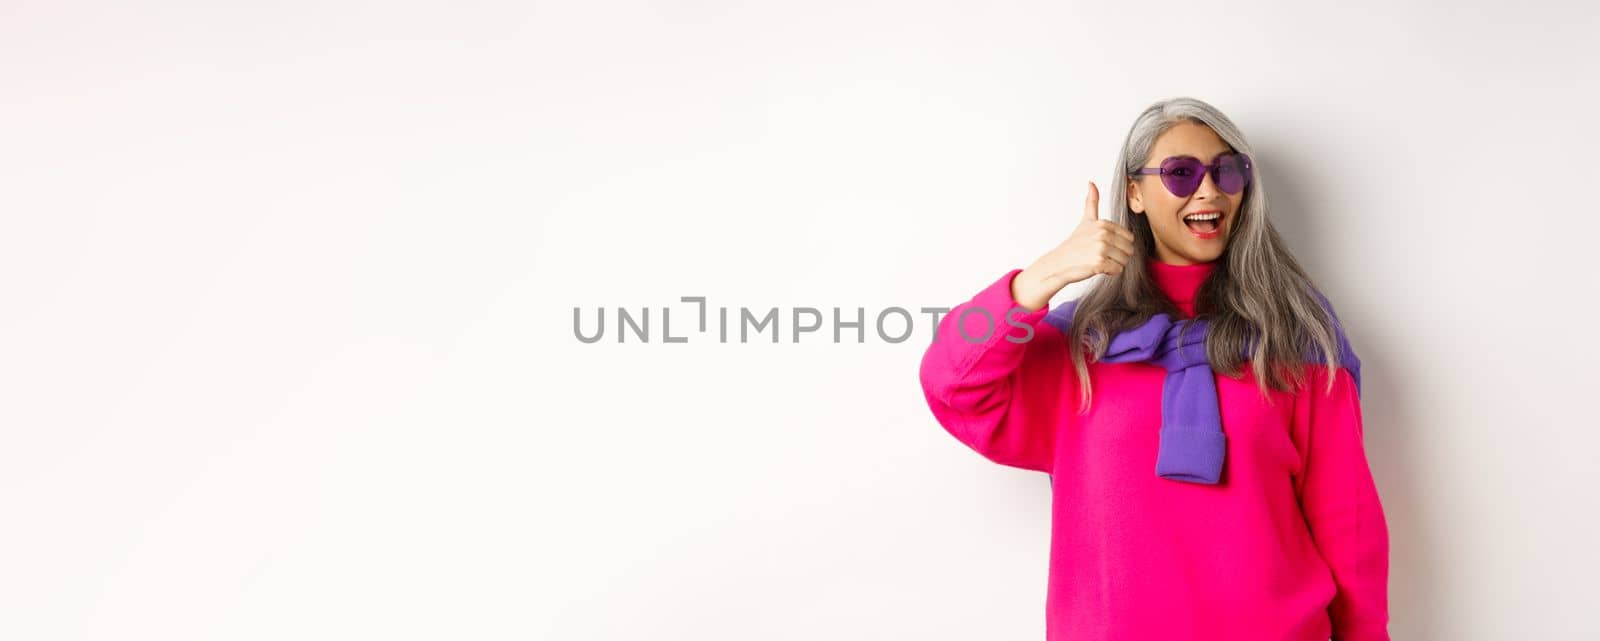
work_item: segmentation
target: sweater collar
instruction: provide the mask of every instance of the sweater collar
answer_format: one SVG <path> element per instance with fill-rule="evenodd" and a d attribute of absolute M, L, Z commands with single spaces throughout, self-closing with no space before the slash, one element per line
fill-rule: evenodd
<path fill-rule="evenodd" d="M 1199 288 L 1215 269 L 1215 262 L 1198 263 L 1191 265 L 1180 265 L 1167 263 L 1151 256 L 1147 262 L 1152 279 L 1163 292 L 1176 303 L 1185 307 L 1192 306 Z"/>

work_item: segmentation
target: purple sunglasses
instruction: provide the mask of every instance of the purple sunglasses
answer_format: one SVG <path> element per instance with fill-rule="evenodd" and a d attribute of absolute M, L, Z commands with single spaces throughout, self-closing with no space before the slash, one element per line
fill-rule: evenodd
<path fill-rule="evenodd" d="M 1175 156 L 1166 158 L 1159 168 L 1144 168 L 1134 171 L 1132 175 L 1160 174 L 1164 185 L 1176 197 L 1187 197 L 1196 191 L 1203 181 L 1205 173 L 1209 171 L 1218 188 L 1229 194 L 1239 193 L 1251 181 L 1252 165 L 1248 155 L 1241 153 L 1225 153 L 1217 156 L 1211 165 L 1207 165 L 1192 156 Z"/>

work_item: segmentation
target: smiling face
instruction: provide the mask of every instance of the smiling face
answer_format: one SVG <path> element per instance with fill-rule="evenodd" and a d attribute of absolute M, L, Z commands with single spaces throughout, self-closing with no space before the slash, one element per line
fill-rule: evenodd
<path fill-rule="evenodd" d="M 1199 188 L 1187 197 L 1174 196 L 1164 185 L 1159 174 L 1129 176 L 1128 203 L 1132 211 L 1147 218 L 1154 235 L 1157 259 L 1170 264 L 1185 265 L 1214 261 L 1223 253 L 1237 217 L 1238 206 L 1247 190 L 1231 195 L 1219 189 L 1208 171 Z M 1162 161 L 1171 156 L 1192 156 L 1209 165 L 1219 154 L 1235 151 L 1208 126 L 1187 120 L 1160 134 L 1142 167 L 1159 167 Z M 1203 224 L 1187 224 L 1184 218 L 1202 212 L 1219 212 L 1221 216 L 1213 229 Z"/>

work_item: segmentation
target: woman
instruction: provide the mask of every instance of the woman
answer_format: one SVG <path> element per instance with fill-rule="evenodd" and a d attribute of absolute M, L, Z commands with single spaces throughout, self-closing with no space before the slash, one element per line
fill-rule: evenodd
<path fill-rule="evenodd" d="M 1115 169 L 1111 219 L 1098 218 L 1098 190 L 1090 183 L 1083 216 L 1067 239 L 1024 269 L 1013 269 L 944 316 L 920 366 L 924 393 L 936 418 L 950 434 L 995 463 L 1049 473 L 1054 495 L 1046 637 L 1052 641 L 1128 640 L 1195 641 L 1387 641 L 1388 532 L 1383 510 L 1363 449 L 1358 362 L 1329 303 L 1285 247 L 1269 219 L 1268 201 L 1248 143 L 1229 118 L 1199 99 L 1175 98 L 1148 107 L 1130 129 Z M 1082 296 L 1053 310 L 1048 302 L 1064 285 L 1106 275 Z"/>

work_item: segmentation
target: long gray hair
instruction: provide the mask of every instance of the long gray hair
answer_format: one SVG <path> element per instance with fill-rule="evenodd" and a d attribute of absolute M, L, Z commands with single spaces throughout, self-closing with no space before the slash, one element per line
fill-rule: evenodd
<path fill-rule="evenodd" d="M 1227 245 L 1211 273 L 1196 293 L 1195 318 L 1206 317 L 1210 325 L 1205 342 L 1207 357 L 1214 371 L 1236 378 L 1241 377 L 1247 346 L 1255 345 L 1248 355 L 1260 392 L 1271 403 L 1268 388 L 1289 392 L 1306 384 L 1300 366 L 1313 354 L 1328 365 L 1328 393 L 1339 361 L 1339 345 L 1330 306 L 1283 243 L 1268 215 L 1267 189 L 1258 171 L 1264 164 L 1232 121 L 1212 105 L 1186 96 L 1159 101 L 1144 110 L 1133 123 L 1118 158 L 1111 183 L 1110 219 L 1128 228 L 1135 236 L 1135 250 L 1120 274 L 1105 275 L 1078 300 L 1067 342 L 1080 385 L 1080 413 L 1087 411 L 1093 394 L 1085 358 L 1086 348 L 1101 360 L 1114 334 L 1140 325 L 1162 311 L 1180 319 L 1182 314 L 1153 281 L 1145 261 L 1155 255 L 1155 238 L 1146 215 L 1135 215 L 1128 206 L 1127 185 L 1131 172 L 1145 166 L 1158 136 L 1185 120 L 1209 126 L 1233 151 L 1248 154 L 1256 171 L 1243 196 Z"/>

